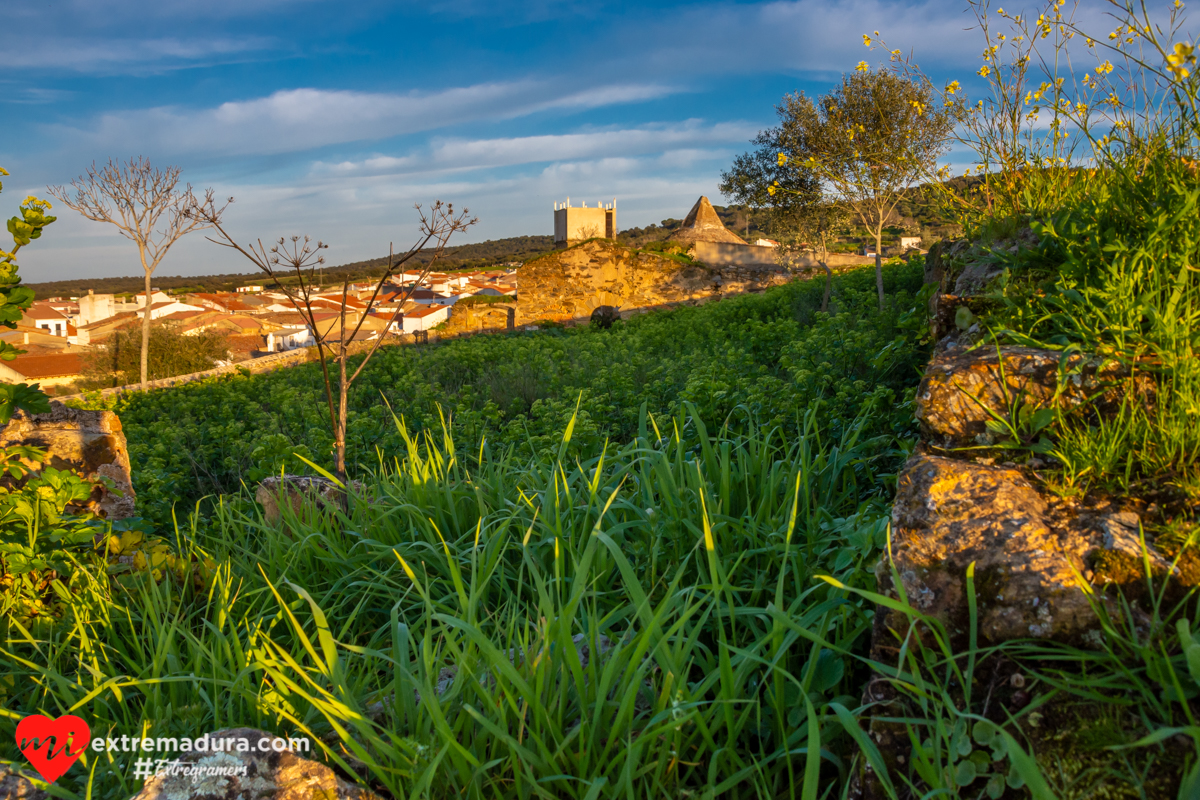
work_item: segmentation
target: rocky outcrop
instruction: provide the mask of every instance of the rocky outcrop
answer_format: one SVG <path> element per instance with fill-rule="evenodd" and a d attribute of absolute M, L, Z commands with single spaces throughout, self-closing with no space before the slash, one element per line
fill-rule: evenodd
<path fill-rule="evenodd" d="M 996 437 L 988 432 L 987 423 L 997 415 L 1010 420 L 1014 408 L 1028 406 L 1030 412 L 1038 408 L 1066 409 L 1103 396 L 1126 371 L 1114 362 L 1034 348 L 981 346 L 972 350 L 952 346 L 943 349 L 930 361 L 918 390 L 916 415 L 926 439 L 939 447 L 954 448 L 994 444 Z"/>
<path fill-rule="evenodd" d="M 1145 581 L 1144 570 L 1112 569 L 1109 564 L 1144 564 L 1139 515 L 1132 510 L 1068 501 L 1045 495 L 1018 469 L 919 453 L 910 458 L 899 478 L 892 520 L 892 564 L 882 560 L 876 571 L 880 588 L 897 596 L 901 588 L 913 608 L 944 623 L 952 636 L 962 639 L 968 629 L 967 570 L 973 563 L 980 640 L 991 644 L 1018 638 L 1047 638 L 1084 644 L 1099 625 L 1090 598 L 1107 585 L 1119 585 L 1129 596 L 1140 592 Z M 1145 551 L 1152 573 L 1162 579 L 1172 570 L 1170 562 L 1149 543 Z M 889 628 L 904 632 L 907 619 L 892 612 Z"/>
<path fill-rule="evenodd" d="M 308 509 L 320 511 L 331 511 L 337 509 L 340 503 L 340 491 L 335 483 L 327 478 L 314 476 L 283 475 L 266 478 L 260 483 L 255 495 L 256 501 L 262 506 L 267 523 L 276 524 L 281 520 L 281 506 L 289 506 L 295 515 L 300 516 Z M 347 485 L 351 492 L 361 491 L 363 485 L 358 481 L 352 481 Z"/>
<path fill-rule="evenodd" d="M 205 752 L 191 752 L 177 759 L 179 766 L 149 778 L 132 800 L 379 800 L 372 792 L 343 780 L 329 766 L 286 752 L 259 752 L 253 749 L 248 752 L 211 752 L 211 747 Z M 252 748 L 261 740 L 277 738 L 272 734 L 252 728 L 234 728 L 215 732 L 206 737 L 209 741 L 231 739 L 248 742 Z"/>
<path fill-rule="evenodd" d="M 568 249 L 555 252 L 529 262 L 518 270 L 519 291 L 516 324 L 522 325 L 540 320 L 587 322 L 597 307 L 610 306 L 624 311 L 706 301 L 723 295 L 757 291 L 785 282 L 788 278 L 781 270 L 771 267 L 736 267 L 714 268 L 686 258 L 632 250 L 604 240 L 592 240 Z"/>
<path fill-rule="evenodd" d="M 0 764 L 0 800 L 46 800 L 50 797 L 47 792 L 38 788 L 28 779 L 7 765 Z"/>
<path fill-rule="evenodd" d="M 85 410 L 68 407 L 59 402 L 51 401 L 51 412 L 32 415 L 19 410 L 0 433 L 0 447 L 23 445 L 41 448 L 47 451 L 46 464 L 52 468 L 73 472 L 88 480 L 97 482 L 88 506 L 109 519 L 122 519 L 135 515 L 135 496 L 131 481 L 127 444 L 119 418 L 115 413 L 105 410 Z M 111 482 L 111 488 L 101 483 L 102 478 Z"/>

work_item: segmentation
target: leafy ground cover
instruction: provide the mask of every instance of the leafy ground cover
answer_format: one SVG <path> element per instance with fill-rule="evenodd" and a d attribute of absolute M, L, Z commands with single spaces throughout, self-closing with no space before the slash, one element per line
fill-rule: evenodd
<path fill-rule="evenodd" d="M 764 294 L 731 298 L 716 304 L 639 316 L 603 331 L 588 327 L 470 338 L 430 347 L 402 347 L 382 351 L 351 393 L 347 461 L 358 471 L 375 471 L 405 449 L 392 420 L 393 410 L 411 430 L 439 429 L 443 418 L 452 423 L 457 440 L 526 457 L 554 452 L 567 422 L 573 418 L 572 454 L 594 454 L 606 440 L 625 442 L 636 434 L 642 405 L 653 415 L 669 417 L 688 402 L 708 428 L 738 431 L 751 422 L 795 432 L 811 407 L 822 430 L 835 437 L 862 411 L 874 410 L 868 435 L 909 433 L 913 424 L 904 400 L 916 383 L 926 355 L 920 339 L 923 320 L 912 312 L 922 280 L 920 263 L 892 266 L 887 276 L 893 304 L 882 316 L 863 303 L 871 282 L 855 272 L 840 279 L 830 315 L 819 315 L 822 283 L 796 282 Z M 233 493 L 271 473 L 309 471 L 294 451 L 326 467 L 331 444 L 316 364 L 256 376 L 234 376 L 194 383 L 168 391 L 131 394 L 115 401 L 128 438 L 142 512 L 169 528 L 173 504 L 184 513 L 203 496 Z"/>
<path fill-rule="evenodd" d="M 320 756 L 388 796 L 803 796 L 811 799 L 847 784 L 863 734 L 856 721 L 872 604 L 842 587 L 867 589 L 885 536 L 888 499 L 912 420 L 903 408 L 925 357 L 918 323 L 920 263 L 890 268 L 893 310 L 876 314 L 871 274 L 839 278 L 833 315 L 815 313 L 824 285 L 800 283 L 703 307 L 649 315 L 610 328 L 487 337 L 392 351 L 355 402 L 355 474 L 367 486 L 346 515 L 329 512 L 268 525 L 240 483 L 277 470 L 296 449 L 320 463 L 329 452 L 311 408 L 319 387 L 307 368 L 132 396 L 120 407 L 141 491 L 158 518 L 108 531 L 22 519 L 32 541 L 54 542 L 65 584 L 37 621 L 5 614 L 4 727 L 34 710 L 84 715 L 96 735 L 145 730 L 147 736 L 187 736 L 237 723 L 310 736 L 323 747 Z M 127 765 L 88 753 L 83 771 L 56 784 L 63 793 L 122 799 L 137 791 Z M 111 581 L 93 539 L 148 562 Z M 172 498 L 187 506 L 214 488 L 226 493 L 176 530 L 167 522 Z M 168 552 L 146 525 L 176 540 Z"/>

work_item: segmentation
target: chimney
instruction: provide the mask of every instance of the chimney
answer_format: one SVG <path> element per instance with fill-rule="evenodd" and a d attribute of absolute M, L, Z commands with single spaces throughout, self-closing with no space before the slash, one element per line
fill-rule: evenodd
<path fill-rule="evenodd" d="M 90 296 L 94 295 L 94 289 L 89 288 L 88 293 L 89 297 Z"/>

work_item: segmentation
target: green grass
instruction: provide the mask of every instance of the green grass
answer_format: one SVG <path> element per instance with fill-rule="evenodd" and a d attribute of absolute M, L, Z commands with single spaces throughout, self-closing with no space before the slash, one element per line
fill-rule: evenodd
<path fill-rule="evenodd" d="M 788 437 L 775 428 L 709 435 L 699 418 L 682 413 L 671 419 L 643 415 L 635 439 L 584 458 L 569 459 L 569 429 L 554 459 L 526 459 L 458 448 L 450 433 L 408 438 L 408 448 L 375 476 L 348 516 L 323 516 L 268 526 L 246 500 L 230 499 L 181 546 L 217 563 L 215 574 L 203 592 L 164 581 L 126 593 L 101 580 L 79 586 L 72 612 L 51 636 L 37 640 L 11 625 L 2 653 L 20 690 L 5 697 L 6 715 L 76 713 L 91 721 L 93 736 L 146 730 L 153 736 L 188 736 L 236 723 L 304 734 L 324 743 L 324 757 L 393 796 L 551 797 L 674 796 L 717 789 L 720 796 L 823 796 L 850 768 L 854 750 L 830 704 L 854 709 L 861 672 L 850 653 L 862 650 L 869 631 L 869 606 L 811 577 L 831 573 L 853 587 L 873 583 L 869 569 L 884 539 L 887 488 L 879 473 L 895 462 L 886 439 L 864 440 L 858 422 L 837 439 L 824 439 L 810 419 L 802 434 Z M 115 798 L 136 792 L 124 763 L 97 770 L 93 796 Z M 572 640 L 611 640 L 613 648 L 581 668 Z M 81 792 L 90 763 L 58 782 L 67 792 Z M 441 668 L 458 666 L 453 685 L 440 696 L 434 688 Z"/>

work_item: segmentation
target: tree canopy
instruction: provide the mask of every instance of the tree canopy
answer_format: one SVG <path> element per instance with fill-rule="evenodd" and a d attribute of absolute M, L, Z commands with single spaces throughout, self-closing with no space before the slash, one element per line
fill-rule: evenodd
<path fill-rule="evenodd" d="M 814 173 L 837 201 L 843 203 L 876 240 L 877 291 L 882 309 L 883 291 L 881 263 L 882 235 L 905 191 L 936 173 L 936 161 L 945 151 L 955 120 L 952 108 L 938 105 L 929 86 L 887 70 L 872 71 L 864 66 L 844 76 L 838 87 L 815 102 L 802 92 L 787 96 L 777 110 L 781 120 L 777 136 L 780 168 L 802 175 Z"/>

